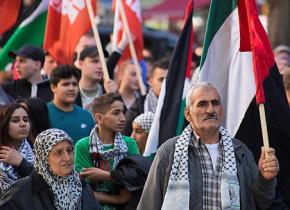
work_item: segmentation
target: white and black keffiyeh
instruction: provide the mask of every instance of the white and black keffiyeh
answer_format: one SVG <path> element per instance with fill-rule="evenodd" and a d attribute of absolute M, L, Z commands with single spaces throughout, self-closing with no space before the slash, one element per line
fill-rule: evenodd
<path fill-rule="evenodd" d="M 149 111 L 155 113 L 156 111 L 158 101 L 158 97 L 154 94 L 152 89 L 150 89 L 145 99 L 144 104 L 144 112 L 148 112 Z"/>
<path fill-rule="evenodd" d="M 96 125 L 92 130 L 89 137 L 89 145 L 90 149 L 89 150 L 91 154 L 99 154 L 103 159 L 108 160 L 112 160 L 114 161 L 113 168 L 114 169 L 120 161 L 121 160 L 127 156 L 128 149 L 126 144 L 120 132 L 116 132 L 114 142 L 114 148 L 106 151 L 104 151 L 104 147 L 103 144 L 99 138 L 98 133 L 98 129 Z"/>
<path fill-rule="evenodd" d="M 141 128 L 146 132 L 144 133 L 149 133 L 150 129 L 154 119 L 154 113 L 153 113 L 149 111 L 150 112 L 146 112 L 138 116 L 134 119 L 133 123 L 136 123 L 141 126 Z"/>
<path fill-rule="evenodd" d="M 54 195 L 54 204 L 57 209 L 62 210 L 73 210 L 81 208 L 81 203 L 82 187 L 79 175 L 75 170 L 69 175 L 65 177 L 61 177 L 53 174 L 49 166 L 48 161 L 48 156 L 50 152 L 56 144 L 67 139 L 73 146 L 73 142 L 70 136 L 62 130 L 53 128 L 55 129 L 49 129 L 42 132 L 38 135 L 35 141 L 34 146 L 35 153 L 36 159 L 34 166 L 36 172 L 41 175 L 50 187 Z"/>
<path fill-rule="evenodd" d="M 162 207 L 163 210 L 168 209 L 176 210 L 183 209 L 189 209 L 190 190 L 188 172 L 188 152 L 189 144 L 192 139 L 193 132 L 190 124 L 184 130 L 179 138 L 176 143 L 175 147 L 174 158 L 172 166 L 168 184 L 165 196 Z M 221 127 L 220 130 L 221 140 L 223 144 L 224 150 L 224 157 L 222 169 L 221 182 L 221 193 L 222 209 L 240 209 L 239 183 L 237 176 L 237 171 L 235 158 L 234 151 L 231 138 L 228 133 L 225 129 Z"/>
<path fill-rule="evenodd" d="M 240 209 L 240 193 L 239 195 L 240 188 L 237 174 L 237 170 L 235 157 L 234 150 L 231 138 L 227 130 L 222 127 L 220 129 L 221 140 L 223 144 L 224 150 L 224 160 L 222 169 L 221 184 L 221 193 L 222 209 L 226 210 L 226 209 L 230 210 L 231 209 Z"/>
<path fill-rule="evenodd" d="M 14 182 L 14 180 L 10 179 L 6 174 L 5 172 L 0 169 L 0 190 L 1 194 L 4 194 L 8 189 Z"/>
<path fill-rule="evenodd" d="M 10 186 L 13 183 L 17 180 L 21 178 L 21 177 L 17 172 L 12 165 L 4 163 L 0 163 L 0 170 L 7 176 L 1 175 L 0 182 L 1 186 L 1 190 L 6 191 Z M 29 143 L 26 139 L 23 139 L 19 148 L 18 147 L 18 151 L 20 154 L 24 159 L 32 164 L 34 163 L 35 159 L 35 157 L 32 149 Z"/>

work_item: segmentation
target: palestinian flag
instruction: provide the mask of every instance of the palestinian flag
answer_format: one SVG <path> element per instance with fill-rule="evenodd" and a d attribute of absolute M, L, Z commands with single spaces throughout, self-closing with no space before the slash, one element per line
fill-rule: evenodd
<path fill-rule="evenodd" d="M 260 156 L 262 143 L 263 145 L 259 114 L 257 103 L 265 103 L 266 115 L 270 146 L 275 148 L 280 164 L 281 169 L 278 178 L 280 187 L 285 187 L 282 193 L 290 192 L 290 185 L 286 186 L 287 179 L 290 175 L 290 112 L 281 78 L 274 60 L 273 53 L 267 35 L 262 26 L 259 20 L 255 2 L 254 0 L 231 0 L 227 1 L 221 0 L 212 0 L 210 8 L 201 63 L 201 68 L 199 82 L 205 81 L 214 84 L 220 92 L 225 115 L 223 124 L 229 131 L 231 135 L 244 142 L 252 151 L 257 161 Z"/>
<path fill-rule="evenodd" d="M 4 22 L 4 29 L 7 24 L 12 24 L 11 27 L 2 34 L 1 33 L 0 46 L 3 48 L 6 43 L 21 23 L 32 14 L 39 5 L 41 2 L 41 0 L 36 0 L 32 2 L 28 6 L 25 2 L 27 1 L 19 0 L 2 0 L 0 4 L 2 4 L 0 7 L 4 7 L 0 9 L 0 16 L 6 18 L 3 18 Z M 17 13 L 16 8 L 19 1 L 20 5 L 20 6 Z M 9 20 L 7 20 L 7 11 L 9 14 Z M 1 28 L 2 30 L 2 25 L 3 23 L 0 24 Z M 13 8 L 10 8 L 12 4 L 13 4 Z M 8 6 L 9 7 L 9 9 L 4 8 Z M 15 16 L 17 16 L 15 22 L 14 22 L 15 18 Z M 15 23 L 13 25 L 12 22 L 13 22 Z M 9 1 L 8 5 L 7 4 Z"/>
<path fill-rule="evenodd" d="M 189 88 L 190 71 L 191 67 L 192 53 L 194 33 L 193 31 L 192 18 L 193 12 L 192 1 L 190 0 L 186 13 L 185 24 L 176 47 L 173 53 L 169 67 L 168 74 L 162 86 L 154 119 L 147 141 L 145 150 L 143 156 L 150 156 L 156 153 L 158 147 L 167 140 L 181 133 L 184 122 L 184 115 L 185 99 L 186 93 Z"/>
<path fill-rule="evenodd" d="M 26 44 L 32 44 L 40 46 L 42 46 L 45 28 L 48 4 L 49 4 L 49 0 L 42 0 L 41 2 L 31 15 L 24 20 L 18 27 L 0 52 L 0 70 L 3 70 L 10 61 L 11 63 L 13 59 L 8 56 L 9 51 L 16 50 L 17 50 Z"/>

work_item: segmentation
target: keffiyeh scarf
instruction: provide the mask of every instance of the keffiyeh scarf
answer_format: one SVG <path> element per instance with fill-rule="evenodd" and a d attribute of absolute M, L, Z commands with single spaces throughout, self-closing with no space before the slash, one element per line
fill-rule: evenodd
<path fill-rule="evenodd" d="M 135 123 L 141 126 L 141 128 L 146 132 L 144 133 L 149 133 L 150 129 L 154 119 L 154 115 L 153 113 L 149 111 L 150 112 L 146 112 L 138 116 L 137 116 L 133 122 L 134 123 Z"/>
<path fill-rule="evenodd" d="M 36 159 L 34 166 L 36 172 L 42 176 L 49 186 L 54 195 L 54 204 L 57 210 L 74 210 L 81 209 L 81 203 L 82 187 L 79 175 L 74 169 L 71 174 L 65 177 L 61 177 L 53 174 L 49 166 L 48 161 L 48 155 L 55 145 L 62 141 L 67 140 L 73 145 L 73 141 L 69 135 L 63 131 L 58 129 L 49 129 L 40 133 L 35 140 L 34 147 Z"/>
<path fill-rule="evenodd" d="M 170 209 L 174 210 L 185 209 L 183 210 L 189 209 L 190 187 L 188 173 L 188 152 L 189 144 L 192 139 L 193 132 L 191 127 L 189 124 L 184 130 L 175 145 L 174 159 L 173 162 L 166 192 L 162 207 L 162 210 Z M 221 193 L 222 209 L 240 209 L 240 205 L 239 184 L 237 176 L 237 170 L 233 146 L 231 138 L 228 133 L 225 129 L 221 127 L 220 130 L 221 139 L 224 149 L 224 157 L 222 169 L 221 182 Z"/>
<path fill-rule="evenodd" d="M 14 182 L 14 180 L 10 179 L 5 173 L 4 171 L 0 170 L 0 190 L 1 194 L 4 194 L 7 190 Z"/>
<path fill-rule="evenodd" d="M 148 112 L 149 111 L 155 113 L 156 111 L 158 101 L 158 97 L 153 93 L 152 89 L 150 89 L 145 99 L 144 104 L 144 112 Z"/>
<path fill-rule="evenodd" d="M 0 179 L 1 189 L 3 192 L 7 190 L 11 185 L 13 183 L 17 180 L 21 178 L 21 177 L 17 172 L 12 165 L 4 163 L 0 163 L 0 168 L 1 174 L 6 174 L 4 175 L 0 175 Z M 26 139 L 24 139 L 21 143 L 20 147 L 19 147 L 18 151 L 23 158 L 32 164 L 34 163 L 35 159 L 35 157 L 32 149 L 30 145 Z"/>
<path fill-rule="evenodd" d="M 89 137 L 89 145 L 90 149 L 89 150 L 91 154 L 99 154 L 103 159 L 108 160 L 112 160 L 114 161 L 113 168 L 114 169 L 120 161 L 121 160 L 127 156 L 128 149 L 126 144 L 124 141 L 122 136 L 120 132 L 116 132 L 114 142 L 114 148 L 106 151 L 104 151 L 104 146 L 100 139 L 98 135 L 98 129 L 96 125 L 92 130 Z"/>

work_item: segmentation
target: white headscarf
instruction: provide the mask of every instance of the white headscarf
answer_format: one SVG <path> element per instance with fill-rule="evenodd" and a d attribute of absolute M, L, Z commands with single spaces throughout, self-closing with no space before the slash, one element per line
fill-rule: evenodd
<path fill-rule="evenodd" d="M 146 112 L 136 117 L 134 121 L 132 122 L 135 123 L 141 126 L 142 129 L 147 133 L 149 133 L 150 129 L 154 119 L 154 115 L 153 113 L 149 111 L 150 112 Z"/>
<path fill-rule="evenodd" d="M 48 155 L 55 145 L 62 141 L 67 140 L 73 145 L 73 141 L 69 135 L 63 131 L 59 129 L 49 129 L 40 133 L 37 137 L 35 141 L 34 146 L 36 160 L 34 166 L 36 172 L 41 175 L 50 187 L 54 195 L 54 203 L 56 208 L 60 210 L 64 210 L 69 209 L 69 210 L 80 209 L 81 205 L 81 201 L 82 187 L 81 182 L 79 176 L 74 169 L 71 174 L 65 177 L 56 176 L 52 172 L 48 163 Z"/>

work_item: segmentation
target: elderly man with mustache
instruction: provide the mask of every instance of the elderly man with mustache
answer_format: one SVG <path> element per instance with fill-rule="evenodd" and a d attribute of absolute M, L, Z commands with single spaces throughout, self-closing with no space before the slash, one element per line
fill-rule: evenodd
<path fill-rule="evenodd" d="M 268 209 L 271 205 L 275 196 L 276 179 L 275 178 L 279 171 L 279 164 L 273 148 L 266 149 L 262 148 L 260 160 L 257 166 L 249 149 L 241 142 L 230 137 L 226 129 L 221 126 L 223 115 L 223 109 L 218 91 L 212 84 L 206 83 L 201 83 L 191 89 L 187 96 L 187 105 L 185 111 L 185 116 L 189 124 L 183 131 L 181 136 L 176 137 L 169 140 L 161 146 L 157 152 L 149 173 L 140 202 L 138 206 L 137 210 L 158 209 L 184 210 L 189 209 L 256 209 L 256 204 L 262 209 Z"/>

